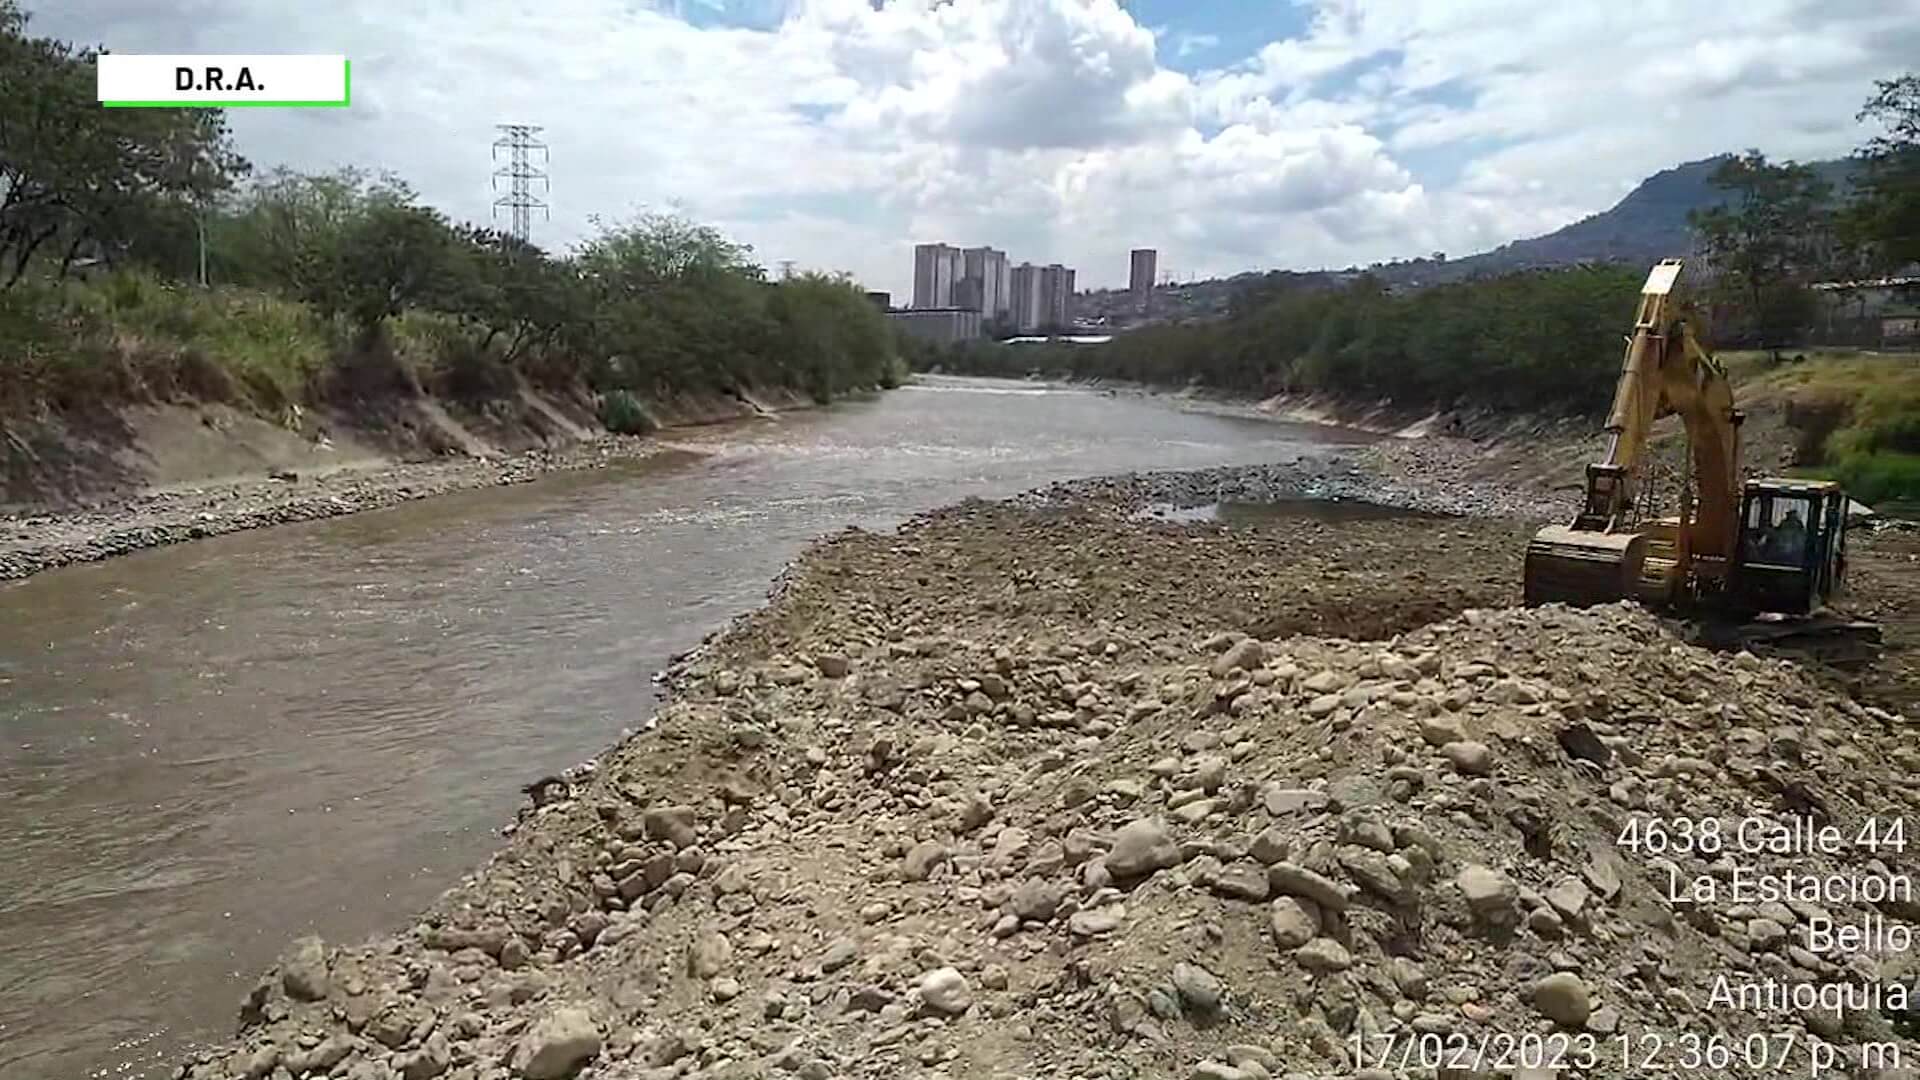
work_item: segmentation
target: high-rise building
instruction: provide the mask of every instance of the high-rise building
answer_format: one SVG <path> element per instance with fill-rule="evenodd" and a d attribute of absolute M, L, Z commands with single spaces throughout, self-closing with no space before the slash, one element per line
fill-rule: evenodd
<path fill-rule="evenodd" d="M 1010 305 L 1011 296 L 1007 254 L 988 246 L 963 250 L 963 277 L 980 279 L 981 285 L 981 311 L 990 319 L 1006 314 Z"/>
<path fill-rule="evenodd" d="M 1009 312 L 1014 328 L 1021 332 L 1030 332 L 1041 327 L 1044 317 L 1041 285 L 1042 269 L 1029 263 L 1023 263 L 1011 269 L 1009 276 L 1009 287 L 1010 297 Z"/>
<path fill-rule="evenodd" d="M 1147 308 L 1156 279 L 1157 263 L 1157 251 L 1153 249 L 1134 249 L 1130 254 L 1129 290 L 1138 309 L 1144 312 Z"/>
<path fill-rule="evenodd" d="M 979 277 L 969 274 L 956 283 L 953 290 L 953 307 L 975 312 L 986 312 L 987 294 L 983 280 Z"/>
<path fill-rule="evenodd" d="M 913 308 L 932 308 L 953 306 L 953 286 L 964 276 L 963 261 L 960 249 L 941 243 L 915 245 Z"/>
<path fill-rule="evenodd" d="M 1059 330 L 1066 330 L 1072 326 L 1075 270 L 1056 263 L 1039 269 L 1039 283 L 1040 301 L 1039 324 L 1044 327 Z"/>

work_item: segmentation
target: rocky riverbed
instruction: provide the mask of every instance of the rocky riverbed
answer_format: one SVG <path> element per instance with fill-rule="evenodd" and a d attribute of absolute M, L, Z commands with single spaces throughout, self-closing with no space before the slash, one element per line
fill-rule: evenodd
<path fill-rule="evenodd" d="M 21 578 L 58 566 L 108 558 L 137 550 L 248 529 L 333 517 L 462 490 L 523 483 L 558 472 L 594 468 L 653 457 L 668 452 L 658 441 L 606 435 L 578 445 L 491 457 L 460 457 L 306 475 L 295 473 L 150 493 L 91 506 L 57 511 L 23 511 L 0 516 L 0 580 Z"/>
<path fill-rule="evenodd" d="M 1138 508 L 1152 506 L 1184 508 L 1216 503 L 1258 504 L 1307 500 L 1332 503 L 1354 502 L 1415 512 L 1480 518 L 1500 517 L 1531 521 L 1556 519 L 1570 513 L 1571 497 L 1564 493 L 1529 487 L 1502 488 L 1406 469 L 1404 456 L 1378 446 L 1362 450 L 1326 452 L 1286 464 L 1140 473 L 1066 481 L 1014 499 L 1020 506 L 1058 507 L 1092 503 Z"/>
<path fill-rule="evenodd" d="M 1602 1078 L 1681 1068 L 1685 1047 L 1739 1047 L 1699 1076 L 1803 1075 L 1810 1047 L 1881 1043 L 1920 1056 L 1884 995 L 1825 1006 L 1715 1004 L 1719 986 L 1885 987 L 1908 977 L 1902 957 L 1820 951 L 1817 926 L 1920 920 L 1912 902 L 1841 897 L 1682 902 L 1669 885 L 1792 868 L 1851 883 L 1908 873 L 1906 851 L 1854 844 L 1790 856 L 1623 844 L 1630 820 L 1817 820 L 1846 834 L 1912 813 L 1919 758 L 1908 717 L 1845 697 L 1789 661 L 1700 651 L 1637 607 L 1514 609 L 1527 522 L 1488 518 L 1164 524 L 1136 520 L 1139 504 L 1234 498 L 1300 479 L 1255 473 L 1075 485 L 1009 504 L 966 503 L 883 534 L 850 531 L 816 545 L 778 583 L 770 601 L 665 675 L 673 695 L 651 728 L 565 775 L 537 780 L 503 850 L 405 929 L 368 943 L 297 942 L 241 1005 L 239 1036 L 181 1066 L 191 1080 L 332 1076 L 368 1080 L 744 1077 L 1194 1077 L 1511 1075 L 1542 1058 Z"/>

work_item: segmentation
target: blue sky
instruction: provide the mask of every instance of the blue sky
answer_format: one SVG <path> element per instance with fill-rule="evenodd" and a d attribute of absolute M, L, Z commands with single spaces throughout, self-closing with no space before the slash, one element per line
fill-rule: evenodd
<path fill-rule="evenodd" d="M 344 113 L 243 110 L 231 119 L 242 149 L 257 163 L 317 171 L 348 165 L 396 171 L 456 219 L 489 219 L 489 145 L 497 122 L 540 123 L 551 149 L 553 219 L 537 226 L 536 240 L 561 249 L 593 233 L 595 220 L 674 208 L 752 244 L 762 261 L 847 271 L 874 287 L 904 292 L 916 241 L 993 244 L 1020 260 L 1074 264 L 1084 286 L 1123 283 L 1128 248 L 1150 245 L 1181 276 L 1359 264 L 1440 250 L 1461 255 L 1552 229 L 1612 204 L 1651 172 L 1750 145 L 1782 158 L 1844 155 L 1868 135 L 1852 119 L 1875 79 L 1899 74 L 1920 57 L 1920 0 L 1747 0 L 1732 6 L 1629 0 L 1543 5 L 1534 0 L 742 0 L 337 0 L 321 5 L 192 0 L 191 13 L 149 0 L 25 0 L 38 32 L 148 52 L 344 52 L 355 60 L 355 106 Z"/>
<path fill-rule="evenodd" d="M 1132 0 L 1121 5 L 1138 23 L 1158 32 L 1162 62 L 1173 69 L 1193 74 L 1230 65 L 1250 57 L 1268 42 L 1297 35 L 1305 30 L 1310 20 L 1306 9 L 1289 4 L 1228 2 L 1211 4 L 1164 0 Z"/>

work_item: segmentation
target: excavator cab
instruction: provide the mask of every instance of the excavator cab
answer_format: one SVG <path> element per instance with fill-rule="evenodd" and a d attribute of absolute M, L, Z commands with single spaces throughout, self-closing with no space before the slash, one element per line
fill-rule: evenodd
<path fill-rule="evenodd" d="M 1743 491 L 1736 567 L 1728 597 L 1736 607 L 1747 612 L 1810 615 L 1823 608 L 1844 584 L 1847 499 L 1841 486 L 1833 482 L 1772 478 L 1747 481 Z"/>

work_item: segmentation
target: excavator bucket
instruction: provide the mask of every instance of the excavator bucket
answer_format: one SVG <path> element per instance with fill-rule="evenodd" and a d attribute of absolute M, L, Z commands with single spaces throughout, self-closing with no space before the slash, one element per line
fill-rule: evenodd
<path fill-rule="evenodd" d="M 1541 529 L 1528 546 L 1524 569 L 1524 602 L 1530 606 L 1556 602 L 1577 606 L 1589 606 L 1639 596 L 1639 583 L 1647 549 L 1647 537 L 1636 533 L 1611 533 L 1575 529 L 1564 526 L 1548 526 Z"/>

